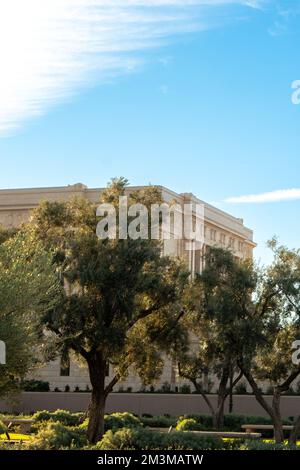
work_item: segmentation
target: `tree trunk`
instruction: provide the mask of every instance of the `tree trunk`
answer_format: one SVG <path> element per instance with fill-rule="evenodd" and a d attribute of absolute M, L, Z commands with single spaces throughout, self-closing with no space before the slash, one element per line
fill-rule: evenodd
<path fill-rule="evenodd" d="M 234 374 L 232 365 L 231 364 L 230 373 L 229 391 L 229 414 L 232 414 L 233 412 L 233 376 Z"/>
<path fill-rule="evenodd" d="M 284 436 L 280 407 L 281 391 L 278 386 L 274 388 L 273 397 L 273 414 L 272 418 L 274 426 L 274 438 L 276 443 L 282 443 L 284 440 Z"/>
<path fill-rule="evenodd" d="M 102 437 L 104 433 L 104 420 L 105 406 L 107 394 L 105 388 L 105 382 L 106 362 L 103 358 L 101 353 L 97 352 L 88 359 L 89 374 L 92 387 L 92 394 L 89 406 L 89 422 L 87 432 L 88 441 L 92 444 L 97 443 Z"/>
<path fill-rule="evenodd" d="M 224 427 L 224 410 L 226 398 L 225 396 L 220 403 L 215 414 L 215 419 L 214 428 L 218 430 L 219 430 Z"/>
<path fill-rule="evenodd" d="M 291 432 L 289 439 L 289 444 L 294 445 L 292 444 L 296 444 L 298 436 L 300 435 L 300 416 L 299 416 L 296 421 L 294 425 L 293 429 Z"/>
<path fill-rule="evenodd" d="M 268 414 L 272 420 L 274 427 L 274 438 L 276 443 L 282 443 L 284 440 L 284 436 L 282 426 L 282 422 L 281 418 L 280 409 L 281 387 L 276 387 L 274 390 L 272 406 L 269 405 L 265 399 L 254 378 L 251 373 L 248 369 L 243 367 L 243 364 L 240 364 L 240 368 L 247 380 L 251 387 L 257 401 Z"/>
<path fill-rule="evenodd" d="M 216 419 L 215 428 L 218 430 L 224 427 L 224 412 L 225 402 L 229 392 L 231 392 L 227 389 L 227 385 L 230 374 L 230 367 L 226 365 L 223 369 L 218 391 L 218 400 L 216 414 Z"/>
<path fill-rule="evenodd" d="M 89 420 L 87 433 L 88 441 L 92 444 L 97 443 L 102 437 L 104 433 L 104 425 L 105 403 L 106 399 L 101 392 L 99 394 L 99 390 L 94 390 L 93 388 L 89 411 Z"/>

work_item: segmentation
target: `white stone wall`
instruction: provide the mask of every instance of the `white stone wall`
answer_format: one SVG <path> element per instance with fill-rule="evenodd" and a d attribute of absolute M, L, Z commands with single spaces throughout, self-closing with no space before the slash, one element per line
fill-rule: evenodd
<path fill-rule="evenodd" d="M 70 391 L 74 391 L 78 387 L 80 391 L 84 391 L 88 388 L 91 389 L 87 368 L 79 363 L 75 360 L 70 361 L 70 376 L 60 376 L 60 360 L 58 359 L 40 368 L 28 375 L 28 379 L 32 379 L 45 381 L 49 383 L 51 391 L 58 389 L 61 391 L 65 391 L 66 386 L 70 386 Z M 159 380 L 153 384 L 156 390 L 161 389 L 164 384 L 168 382 L 174 391 L 175 386 L 179 386 L 183 382 L 180 380 L 176 380 L 176 376 L 173 371 L 172 363 L 169 358 L 165 358 L 163 372 Z M 131 368 L 127 377 L 126 380 L 117 383 L 113 391 L 119 391 L 121 390 L 125 392 L 129 389 L 132 391 L 141 391 L 144 387 L 141 381 L 134 371 L 134 368 Z M 110 366 L 110 375 L 106 379 L 108 383 L 113 377 L 113 371 Z"/>

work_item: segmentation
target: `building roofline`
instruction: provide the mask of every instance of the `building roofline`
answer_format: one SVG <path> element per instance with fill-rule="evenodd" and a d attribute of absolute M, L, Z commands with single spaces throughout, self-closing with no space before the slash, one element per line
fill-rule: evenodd
<path fill-rule="evenodd" d="M 9 196 L 12 194 L 20 195 L 40 193 L 49 193 L 74 192 L 83 193 L 100 192 L 104 190 L 104 187 L 101 188 L 97 187 L 90 188 L 81 183 L 76 183 L 65 186 L 37 187 L 0 189 L 0 196 Z M 162 185 L 153 184 L 147 186 L 153 186 L 166 193 L 175 198 L 173 199 L 181 199 L 186 198 L 197 203 L 204 204 L 205 208 L 217 215 L 225 217 L 235 223 L 239 225 L 242 230 L 246 232 L 245 237 L 253 246 L 257 246 L 253 240 L 253 231 L 244 225 L 243 220 L 232 215 L 198 198 L 192 193 L 178 193 Z M 4 210 L 9 207 L 22 208 L 23 204 L 18 201 L 16 204 L 2 204 Z M 136 186 L 128 186 L 128 189 L 137 190 L 147 187 L 146 185 L 140 185 Z M 213 224 L 218 225 L 222 228 L 222 223 L 217 223 L 208 217 L 209 221 Z M 29 207 L 27 203 L 23 205 Z M 241 235 L 237 231 L 237 235 Z M 1 200 L 0 202 L 0 206 L 1 208 Z M 248 238 L 246 235 L 248 232 Z"/>

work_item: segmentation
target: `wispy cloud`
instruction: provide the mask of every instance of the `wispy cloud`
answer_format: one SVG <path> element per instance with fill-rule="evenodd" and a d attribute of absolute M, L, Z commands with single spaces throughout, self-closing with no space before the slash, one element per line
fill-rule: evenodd
<path fill-rule="evenodd" d="M 257 194 L 248 195 L 244 195 L 236 197 L 230 197 L 223 202 L 235 204 L 250 203 L 268 203 L 286 201 L 296 200 L 300 200 L 300 188 L 295 188 L 291 189 L 285 189 L 268 192 Z"/>
<path fill-rule="evenodd" d="M 18 0 L 0 0 L 0 58 L 1 62 L 0 85 L 0 136 L 10 132 L 21 125 L 26 119 L 42 115 L 49 107 L 66 99 L 81 87 L 100 82 L 110 77 L 130 72 L 138 67 L 141 62 L 140 52 L 148 48 L 159 47 L 175 34 L 184 33 L 207 28 L 206 15 L 208 10 L 223 6 L 234 5 L 257 8 L 262 2 L 253 0 Z"/>
<path fill-rule="evenodd" d="M 287 0 L 278 0 L 278 2 L 274 3 L 274 17 L 273 24 L 269 27 L 268 31 L 271 36 L 279 36 L 283 35 L 292 31 L 298 31 L 298 18 L 300 13 L 300 9 L 299 0 L 289 0 L 287 3 Z"/>

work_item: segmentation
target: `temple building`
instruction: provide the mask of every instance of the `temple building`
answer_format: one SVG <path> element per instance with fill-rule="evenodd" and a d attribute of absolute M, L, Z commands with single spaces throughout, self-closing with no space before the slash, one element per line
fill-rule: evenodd
<path fill-rule="evenodd" d="M 236 218 L 225 212 L 197 198 L 191 193 L 176 193 L 162 186 L 158 186 L 162 196 L 162 200 L 169 204 L 177 204 L 182 207 L 186 204 L 199 205 L 203 207 L 203 241 L 199 247 L 192 240 L 172 238 L 164 241 L 164 254 L 179 256 L 185 259 L 191 273 L 201 272 L 202 266 L 202 254 L 209 246 L 217 246 L 230 249 L 235 256 L 240 259 L 248 259 L 253 257 L 253 250 L 256 245 L 253 240 L 253 232 L 245 226 L 242 219 Z M 67 200 L 75 196 L 84 197 L 96 205 L 99 201 L 100 195 L 104 188 L 89 188 L 79 182 L 78 184 L 61 187 L 21 189 L 8 189 L 0 190 L 0 225 L 6 228 L 18 226 L 29 219 L 30 211 L 39 205 L 42 200 L 57 201 Z M 86 390 L 91 387 L 86 369 L 74 360 L 67 364 L 62 365 L 59 358 L 38 370 L 30 377 L 49 382 L 51 390 Z M 169 387 L 174 390 L 180 387 L 183 383 L 178 376 L 176 368 L 168 358 L 166 358 L 163 373 L 155 388 Z M 115 390 L 137 391 L 141 390 L 141 383 L 132 370 L 125 382 L 117 384 Z M 131 187 L 127 190 L 132 192 L 143 187 Z M 108 370 L 108 380 L 110 375 L 113 371 Z M 189 241 L 189 249 L 186 248 Z"/>

